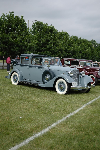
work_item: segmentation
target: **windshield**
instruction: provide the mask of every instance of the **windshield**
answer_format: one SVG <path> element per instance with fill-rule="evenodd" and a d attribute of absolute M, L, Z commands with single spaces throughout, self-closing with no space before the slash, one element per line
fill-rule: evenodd
<path fill-rule="evenodd" d="M 93 67 L 99 67 L 99 63 L 93 63 Z"/>
<path fill-rule="evenodd" d="M 82 66 L 86 66 L 86 61 L 80 61 L 80 65 Z"/>
<path fill-rule="evenodd" d="M 80 61 L 80 65 L 83 66 L 91 66 L 91 62 L 87 61 Z"/>
<path fill-rule="evenodd" d="M 66 65 L 70 65 L 70 61 L 68 60 L 64 60 L 64 64 Z"/>
<path fill-rule="evenodd" d="M 91 62 L 86 62 L 86 66 L 91 66 Z"/>
<path fill-rule="evenodd" d="M 54 58 L 45 58 L 43 59 L 44 65 L 60 65 L 60 58 L 56 58 L 52 57 Z"/>

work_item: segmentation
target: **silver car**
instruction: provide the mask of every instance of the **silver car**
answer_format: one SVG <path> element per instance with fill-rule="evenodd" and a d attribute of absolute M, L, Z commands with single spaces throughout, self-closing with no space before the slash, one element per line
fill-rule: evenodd
<path fill-rule="evenodd" d="M 59 58 L 51 57 L 45 56 L 47 55 L 29 54 L 21 54 L 19 63 L 14 63 L 13 68 L 13 69 L 9 74 L 7 77 L 8 79 L 11 78 L 11 80 L 12 84 L 17 85 L 20 83 L 25 83 L 37 85 L 41 87 L 54 87 L 59 94 L 64 94 L 68 93 L 71 89 L 76 90 L 80 90 L 85 92 L 89 92 L 91 88 L 91 84 L 92 80 L 91 77 L 90 77 L 83 72 L 80 73 L 78 69 L 74 68 L 66 67 L 61 66 L 61 63 Z"/>

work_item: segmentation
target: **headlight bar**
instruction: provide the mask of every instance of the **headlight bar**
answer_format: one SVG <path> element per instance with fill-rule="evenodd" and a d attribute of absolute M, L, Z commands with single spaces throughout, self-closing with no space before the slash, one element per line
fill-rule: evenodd
<path fill-rule="evenodd" d="M 71 71 L 69 72 L 68 73 L 72 78 L 73 74 Z"/>
<path fill-rule="evenodd" d="M 84 77 L 85 76 L 85 72 L 83 71 L 79 73 Z"/>
<path fill-rule="evenodd" d="M 98 74 L 100 77 L 100 70 L 99 68 Z"/>

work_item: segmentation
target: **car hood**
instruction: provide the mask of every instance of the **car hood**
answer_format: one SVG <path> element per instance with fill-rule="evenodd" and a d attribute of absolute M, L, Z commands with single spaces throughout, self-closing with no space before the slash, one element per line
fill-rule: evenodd
<path fill-rule="evenodd" d="M 100 67 L 95 67 L 86 66 L 82 67 L 87 69 L 88 67 L 90 69 L 99 71 Z"/>
<path fill-rule="evenodd" d="M 100 69 L 100 67 L 90 67 L 93 69 Z"/>
<path fill-rule="evenodd" d="M 66 67 L 60 66 L 49 66 L 51 67 L 47 67 L 52 70 L 55 70 L 59 71 L 57 70 L 62 71 L 69 71 L 67 72 L 74 70 L 79 70 L 75 68 Z"/>

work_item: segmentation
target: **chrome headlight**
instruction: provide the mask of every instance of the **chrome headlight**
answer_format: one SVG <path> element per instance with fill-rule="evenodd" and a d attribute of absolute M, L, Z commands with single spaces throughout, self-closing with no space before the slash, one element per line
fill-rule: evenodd
<path fill-rule="evenodd" d="M 100 77 L 100 70 L 99 68 L 98 74 Z"/>
<path fill-rule="evenodd" d="M 79 73 L 84 77 L 85 76 L 85 72 L 83 71 Z"/>
<path fill-rule="evenodd" d="M 70 71 L 68 74 L 72 77 L 73 75 L 74 74 Z"/>

